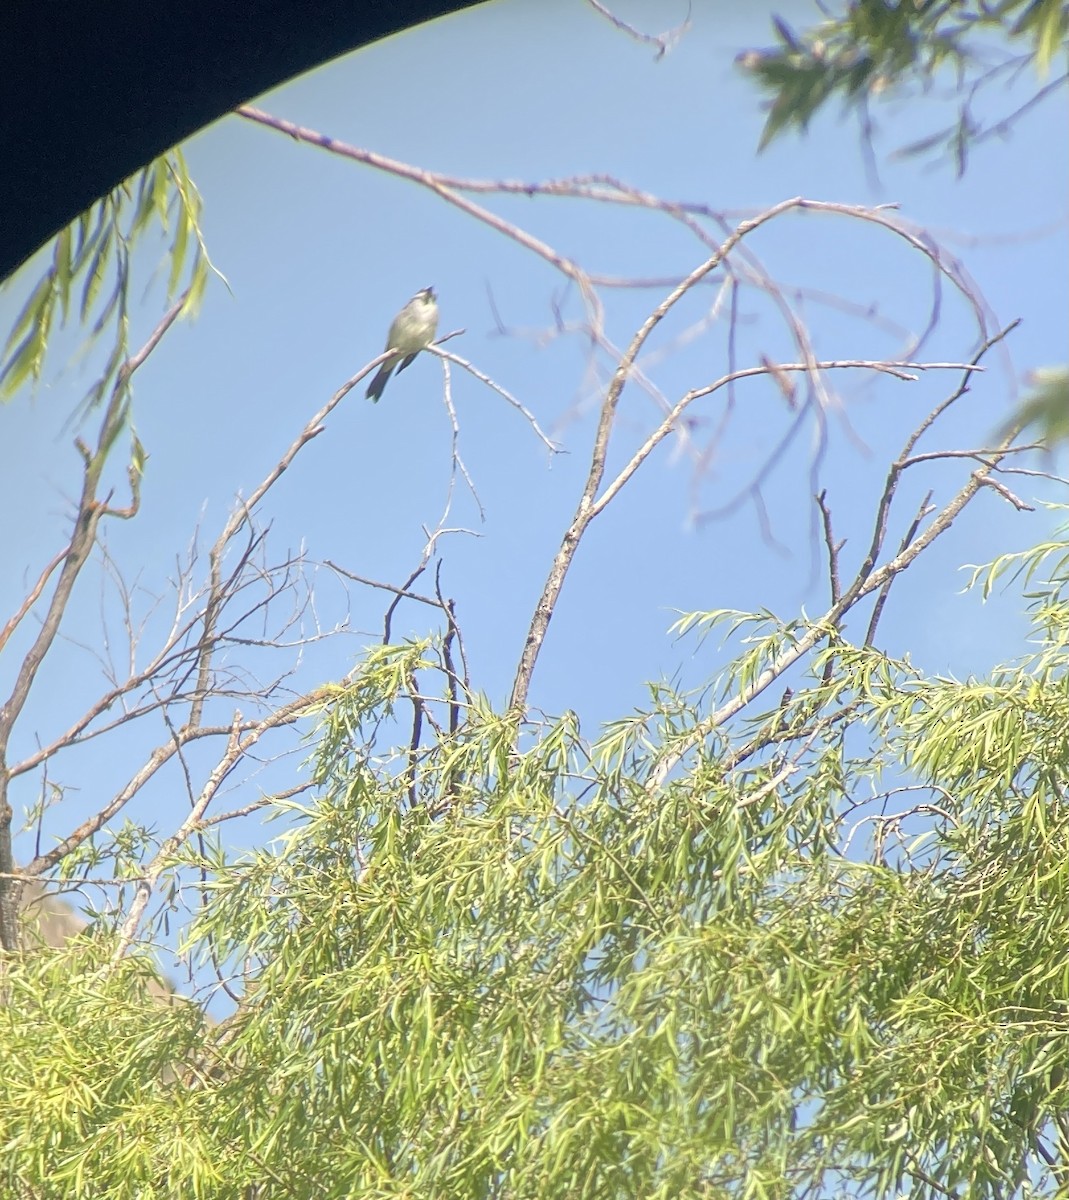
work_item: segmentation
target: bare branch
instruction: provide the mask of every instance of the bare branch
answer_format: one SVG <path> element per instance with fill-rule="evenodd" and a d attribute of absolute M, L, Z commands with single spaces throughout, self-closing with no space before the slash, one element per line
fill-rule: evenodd
<path fill-rule="evenodd" d="M 279 802 L 291 799 L 312 789 L 315 785 L 313 781 L 309 780 L 283 791 L 270 795 L 266 795 L 251 803 L 240 808 L 204 818 L 201 823 L 202 828 L 207 828 L 247 816 Z"/>
<path fill-rule="evenodd" d="M 972 371 L 966 371 L 954 392 L 932 410 L 909 436 L 899 456 L 890 467 L 882 496 L 878 505 L 871 542 L 865 558 L 858 570 L 857 578 L 862 579 L 871 571 L 881 552 L 886 531 L 888 515 L 897 490 L 898 483 L 914 449 L 920 439 L 950 407 L 968 391 Z M 1015 321 L 983 342 L 969 366 L 974 368 L 986 354 L 1016 328 L 1020 321 Z M 998 452 L 989 461 L 984 474 L 989 474 L 1009 451 L 1015 431 L 1004 440 Z"/>
<path fill-rule="evenodd" d="M 121 365 L 102 419 L 95 451 L 90 454 L 83 446 L 83 482 L 72 534 L 40 629 L 19 666 L 9 698 L 0 708 L 0 872 L 9 873 L 14 870 L 11 824 L 14 815 L 8 797 L 9 774 L 7 764 L 7 752 L 13 728 L 24 708 L 39 669 L 54 642 L 78 578 L 95 544 L 98 523 L 107 510 L 107 500 L 101 501 L 97 495 L 101 476 L 113 445 L 127 417 L 130 378 L 146 360 L 181 312 L 187 298 L 185 293 L 161 319 L 141 349 Z M 17 911 L 21 885 L 0 879 L 0 949 L 14 951 L 19 945 Z"/>
<path fill-rule="evenodd" d="M 235 109 L 236 114 L 248 120 L 274 129 L 294 139 L 318 146 L 330 152 L 422 184 L 445 201 L 497 230 L 547 262 L 576 283 L 591 311 L 597 325 L 601 326 L 601 305 L 584 271 L 570 259 L 557 253 L 547 244 L 462 196 L 445 176 L 423 170 L 351 145 L 266 113 L 248 104 Z M 475 190 L 457 181 L 466 190 Z"/>
<path fill-rule="evenodd" d="M 950 528 L 956 518 L 984 485 L 983 480 L 992 474 L 1007 454 L 1016 431 L 1011 431 L 1000 448 L 993 454 L 989 464 L 973 472 L 967 481 L 926 527 L 903 549 L 879 569 L 874 566 L 881 546 L 888 512 L 900 472 L 894 463 L 878 508 L 877 529 L 870 551 L 850 586 L 819 620 L 812 622 L 808 631 L 782 650 L 776 661 L 692 730 L 689 736 L 671 749 L 660 762 L 650 781 L 650 788 L 660 787 L 690 746 L 698 744 L 744 708 L 826 637 L 828 628 L 838 627 L 844 615 L 861 599 L 883 588 L 892 578 L 908 568 L 925 549 Z M 957 390 L 932 411 L 937 415 L 943 412 L 967 389 L 967 373 Z M 923 431 L 931 427 L 934 417 L 930 413 L 906 442 L 907 455 Z M 1016 327 L 1016 321 L 986 341 L 975 361 Z"/>
<path fill-rule="evenodd" d="M 896 577 L 891 575 L 885 582 L 878 592 L 864 640 L 865 645 L 874 645 L 877 628 L 891 587 Z M 899 552 L 906 550 L 918 532 L 922 520 L 935 510 L 931 504 L 932 493 L 930 490 L 921 502 L 915 516 L 900 543 Z"/>
<path fill-rule="evenodd" d="M 826 491 L 821 491 L 815 498 L 821 512 L 824 535 L 828 556 L 830 595 L 832 604 L 837 603 L 841 595 L 841 585 L 839 571 L 839 553 L 845 545 L 845 541 L 835 542 L 832 530 L 831 513 L 826 498 Z"/>
<path fill-rule="evenodd" d="M 9 620 L 0 634 L 0 652 L 15 630 L 40 597 L 49 579 L 59 564 L 64 561 L 70 550 L 70 543 L 64 549 L 58 552 L 42 571 L 37 580 L 31 588 L 17 611 Z"/>
<path fill-rule="evenodd" d="M 514 680 L 508 708 L 522 718 L 534 668 L 565 578 L 586 528 L 611 496 L 598 506 L 596 499 L 603 477 L 618 402 L 639 353 L 651 333 L 692 286 L 715 269 L 745 236 L 793 205 L 794 201 L 785 201 L 750 221 L 743 222 L 715 253 L 701 264 L 654 309 L 635 335 L 621 359 L 603 400 L 586 482 L 575 514 L 552 566 L 534 613 Z M 609 492 L 617 490 L 638 467 L 635 461 L 630 470 L 626 468 Z M 678 415 L 675 409 L 661 426 L 660 440 L 668 432 Z"/>
<path fill-rule="evenodd" d="M 342 576 L 354 582 L 374 588 L 391 592 L 397 596 L 413 600 L 434 607 L 441 607 L 437 599 L 411 591 L 406 587 L 374 580 L 349 571 L 328 559 L 325 564 Z"/>
<path fill-rule="evenodd" d="M 208 599 L 203 616 L 203 631 L 197 673 L 196 698 L 191 709 L 189 722 L 194 725 L 199 723 L 207 694 L 212 658 L 217 639 L 217 624 L 227 588 L 222 575 L 222 562 L 230 543 L 244 527 L 250 524 L 253 511 L 292 463 L 300 450 L 323 431 L 323 422 L 345 397 L 385 356 L 380 355 L 336 390 L 330 398 L 306 423 L 276 464 L 253 491 L 247 501 L 238 502 L 209 552 L 209 586 Z M 251 553 L 256 540 L 250 538 L 245 554 L 231 575 L 234 579 Z"/>
<path fill-rule="evenodd" d="M 533 414 L 515 397 L 490 377 L 478 369 L 465 359 L 452 353 L 441 350 L 437 345 L 426 348 L 431 352 L 461 367 L 474 377 L 500 395 L 503 399 L 523 415 L 541 441 L 552 454 L 564 453 L 563 449 L 552 441 L 542 430 Z"/>
<path fill-rule="evenodd" d="M 459 442 L 460 428 L 452 398 L 451 385 L 451 378 L 447 356 L 443 355 L 443 369 L 444 377 L 443 400 L 451 424 L 451 466 L 445 506 L 437 528 L 443 528 L 450 513 L 457 472 L 461 474 L 476 504 L 481 522 L 485 522 L 485 510 L 470 474 L 459 452 Z"/>
<path fill-rule="evenodd" d="M 646 34 L 621 19 L 599 0 L 586 0 L 590 7 L 606 19 L 614 26 L 635 40 L 656 47 L 655 59 L 660 60 L 689 32 L 691 25 L 691 7 L 688 1 L 687 16 L 681 24 L 661 34 L 656 35 Z"/>
<path fill-rule="evenodd" d="M 139 881 L 130 910 L 120 929 L 118 942 L 112 957 L 113 964 L 119 961 L 131 946 L 139 923 L 158 880 L 181 845 L 191 836 L 202 828 L 206 811 L 226 777 L 267 731 L 295 722 L 329 698 L 332 689 L 322 688 L 300 697 L 276 710 L 254 725 L 242 737 L 242 732 L 246 727 L 240 716 L 236 715 L 229 731 L 226 750 L 211 772 L 188 815 L 173 835 L 164 840 Z"/>
<path fill-rule="evenodd" d="M 144 362 L 179 315 L 186 299 L 183 295 L 163 317 L 143 347 L 120 368 L 110 401 L 102 421 L 96 449 L 86 462 L 82 492 L 75 520 L 75 530 L 63 559 L 63 565 L 41 627 L 18 672 L 11 694 L 0 709 L 0 764 L 6 754 L 11 731 L 26 702 L 36 674 L 55 638 L 76 580 L 89 555 L 95 539 L 97 525 L 106 507 L 97 498 L 97 489 L 107 456 L 125 418 L 125 393 L 130 377 Z"/>
<path fill-rule="evenodd" d="M 232 727 L 220 726 L 201 726 L 176 730 L 171 740 L 156 747 L 143 765 L 111 800 L 45 853 L 37 855 L 24 869 L 28 876 L 38 876 L 51 869 L 100 830 L 136 796 L 151 778 L 188 743 L 197 740 L 230 735 Z M 249 721 L 241 724 L 240 731 L 247 732 L 256 728 L 256 723 Z"/>
<path fill-rule="evenodd" d="M 1026 503 L 1002 483 L 989 476 L 984 476 L 981 481 L 983 485 L 994 490 L 1015 507 L 1019 511 L 1035 511 L 1034 506 Z"/>

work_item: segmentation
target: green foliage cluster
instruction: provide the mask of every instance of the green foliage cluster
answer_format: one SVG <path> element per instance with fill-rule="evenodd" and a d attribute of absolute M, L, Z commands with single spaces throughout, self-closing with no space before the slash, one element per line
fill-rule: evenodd
<path fill-rule="evenodd" d="M 97 202 L 57 235 L 52 245 L 51 259 L 24 303 L 0 354 L 0 399 L 8 399 L 28 381 L 39 382 L 44 368 L 48 346 L 54 332 L 74 311 L 87 336 L 85 350 L 108 336 L 111 344 L 104 367 L 86 396 L 86 406 L 99 405 L 129 351 L 129 303 L 134 251 L 152 231 L 169 236 L 167 295 L 171 302 L 184 284 L 186 310 L 193 314 L 199 306 L 211 266 L 200 228 L 201 198 L 190 177 L 181 150 L 176 149 L 154 161 Z"/>
<path fill-rule="evenodd" d="M 838 13 L 799 33 L 778 16 L 773 18 L 777 44 L 770 49 L 746 51 L 737 58 L 769 98 L 768 114 L 760 141 L 762 149 L 784 132 L 806 132 L 813 117 L 837 96 L 846 110 L 861 113 L 863 132 L 871 138 L 870 100 L 885 94 L 900 95 L 912 87 L 925 93 L 942 81 L 956 100 L 956 120 L 900 150 L 899 155 L 945 154 L 956 163 L 958 175 L 964 175 L 971 147 L 993 133 L 1005 136 L 1018 117 L 1054 91 L 1063 90 L 1069 75 L 1064 71 L 1048 82 L 1052 66 L 1064 58 L 1069 34 L 1069 4 L 1060 0 L 852 0 Z M 1011 424 L 1031 429 L 1040 443 L 1052 448 L 1069 438 L 1069 368 L 1058 366 L 1035 371 L 1032 388 L 1021 403 Z M 1020 108 L 986 124 L 976 114 L 974 102 L 983 89 L 1013 81 L 1029 66 L 1042 85 Z"/>
<path fill-rule="evenodd" d="M 31 947 L 0 962 L 0 1195 L 18 1200 L 539 1198 L 905 1196 L 1003 1200 L 1069 1194 L 1069 534 L 1001 560 L 973 578 L 985 591 L 1007 579 L 1022 585 L 1033 616 L 1033 653 L 981 680 L 935 679 L 828 629 L 757 612 L 685 615 L 676 632 L 732 644 L 733 661 L 696 693 L 654 684 L 648 705 L 587 739 L 574 715 L 524 725 L 459 690 L 446 638 L 378 648 L 323 701 L 309 746 L 314 799 L 274 803 L 281 834 L 272 846 L 235 859 L 208 832 L 176 852 L 160 891 L 200 898 L 183 950 L 225 980 L 233 1006 L 221 1024 L 207 1018 L 207 999 L 164 995 L 147 952 L 129 953 L 105 914 L 63 949 Z M 94 482 L 128 413 L 123 396 L 133 247 L 151 227 L 170 231 L 168 293 L 194 308 L 211 269 L 199 230 L 199 199 L 178 152 L 151 165 L 61 233 L 3 351 L 4 394 L 40 377 L 52 332 L 73 310 L 93 343 L 110 330 L 113 348 L 87 403 L 114 392 L 101 444 L 86 464 Z M 809 35 L 777 23 L 780 47 L 745 60 L 774 97 L 764 141 L 809 119 L 833 94 L 858 103 L 882 88 L 972 66 L 969 37 L 994 27 L 1022 44 L 1042 75 L 1066 35 L 1066 5 L 1051 0 L 934 4 L 861 0 Z M 90 841 L 63 866 L 136 874 L 148 833 L 132 825 Z M 808 638 L 821 647 L 783 678 L 792 688 L 755 714 L 754 687 Z M 416 749 L 397 731 L 419 675 L 421 701 L 442 717 Z M 1042 383 L 1022 422 L 1063 418 L 1064 373 Z M 961 156 L 973 132 L 964 117 L 949 137 Z"/>
<path fill-rule="evenodd" d="M 762 147 L 790 128 L 804 131 L 817 111 L 836 95 L 849 107 L 864 106 L 869 97 L 914 84 L 926 89 L 948 71 L 956 92 L 965 97 L 955 124 L 905 149 L 904 153 L 918 153 L 945 147 L 952 151 L 963 172 L 969 145 L 982 131 L 970 111 L 968 99 L 984 81 L 1021 68 L 1019 59 L 1004 59 L 1002 48 L 1019 48 L 1041 79 L 1045 79 L 1069 32 L 1069 7 L 1061 0 L 976 0 L 918 3 L 914 0 L 853 0 L 840 13 L 799 34 L 780 18 L 773 18 L 778 45 L 766 51 L 751 51 L 740 56 L 740 64 L 751 71 L 772 100 L 761 141 Z M 996 39 L 1000 55 L 993 66 L 991 52 Z"/>
<path fill-rule="evenodd" d="M 287 824 L 275 846 L 224 866 L 217 850 L 193 861 L 210 877 L 188 949 L 244 977 L 242 1002 L 220 1027 L 203 1020 L 197 1005 L 153 999 L 135 966 L 107 971 L 104 931 L 9 965 L 0 1031 L 6 1078 L 0 1094 L 3 1194 L 15 1197 L 532 1197 L 1047 1196 L 1069 1183 L 1069 958 L 1069 676 L 1069 541 L 1062 537 L 976 575 L 986 588 L 1015 571 L 1029 586 L 1035 653 L 983 680 L 930 679 L 876 651 L 832 639 L 779 707 L 712 729 L 710 709 L 800 633 L 767 617 L 696 613 L 684 626 L 733 629 L 745 639 L 732 665 L 699 694 L 653 687 L 650 705 L 586 741 L 572 715 L 523 729 L 474 700 L 460 729 L 413 758 L 391 717 L 408 679 L 443 669 L 436 643 L 383 647 L 323 706 L 313 745 L 314 803 L 279 805 Z"/>

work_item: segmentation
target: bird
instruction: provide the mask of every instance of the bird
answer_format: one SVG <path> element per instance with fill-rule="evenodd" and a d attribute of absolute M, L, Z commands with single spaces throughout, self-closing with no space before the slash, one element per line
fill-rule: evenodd
<path fill-rule="evenodd" d="M 385 349 L 391 353 L 372 380 L 365 395 L 374 402 L 378 401 L 391 374 L 395 368 L 400 372 L 408 366 L 419 352 L 431 344 L 437 329 L 438 305 L 433 287 L 426 287 L 417 293 L 397 314 L 390 325 Z"/>

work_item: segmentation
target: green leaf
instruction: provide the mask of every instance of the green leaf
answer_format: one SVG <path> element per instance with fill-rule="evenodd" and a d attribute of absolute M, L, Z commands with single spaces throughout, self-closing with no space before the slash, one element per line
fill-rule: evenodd
<path fill-rule="evenodd" d="M 101 310 L 90 329 L 90 341 L 94 340 L 102 331 L 117 309 L 125 293 L 124 279 L 118 272 L 115 282 Z"/>
<path fill-rule="evenodd" d="M 143 445 L 135 432 L 132 436 L 131 464 L 138 476 L 144 476 L 144 468 L 148 458 Z"/>
<path fill-rule="evenodd" d="M 185 264 L 185 259 L 191 225 L 187 211 L 183 208 L 178 214 L 175 238 L 171 248 L 171 266 L 168 284 L 168 299 L 172 299 L 176 295 Z"/>
<path fill-rule="evenodd" d="M 1032 392 L 1021 404 L 1013 418 L 1003 427 L 1002 433 L 1006 434 L 1014 427 L 1026 428 L 1036 427 L 1036 438 L 1050 450 L 1058 444 L 1069 440 L 1069 367 L 1040 368 L 1032 373 L 1034 385 Z"/>
<path fill-rule="evenodd" d="M 1039 16 L 1036 33 L 1037 68 L 1041 78 L 1045 78 L 1049 73 L 1051 62 L 1062 46 L 1065 33 L 1066 19 L 1062 4 L 1057 2 L 1048 2 Z"/>
<path fill-rule="evenodd" d="M 170 175 L 167 169 L 159 169 L 154 173 L 153 184 L 153 204 L 162 229 L 168 229 L 168 207 L 170 196 L 168 186 Z"/>
<path fill-rule="evenodd" d="M 45 344 L 42 328 L 38 325 L 30 332 L 7 362 L 0 373 L 0 396 L 8 397 L 15 393 L 28 376 L 39 378 L 42 366 Z"/>
<path fill-rule="evenodd" d="M 116 233 L 114 225 L 109 225 L 94 250 L 88 265 L 86 282 L 83 289 L 79 315 L 81 321 L 85 322 L 102 284 L 108 265 L 109 253 L 115 241 Z"/>
<path fill-rule="evenodd" d="M 7 338 L 4 349 L 5 356 L 31 326 L 40 327 L 47 322 L 49 310 L 49 299 L 55 283 L 55 270 L 50 268 L 40 280 L 24 304 Z"/>
<path fill-rule="evenodd" d="M 71 256 L 71 225 L 67 225 L 57 236 L 53 259 L 56 281 L 56 290 L 61 304 L 62 318 L 65 322 L 68 314 L 72 273 Z"/>
<path fill-rule="evenodd" d="M 70 313 L 72 288 L 79 285 L 78 319 L 88 327 L 85 351 L 113 331 L 121 361 L 128 351 L 125 331 L 132 281 L 131 266 L 133 247 L 152 231 L 167 231 L 173 213 L 178 225 L 170 250 L 169 299 L 178 291 L 187 272 L 193 292 L 186 311 L 193 311 L 206 286 L 206 270 L 219 274 L 210 263 L 199 225 L 201 200 L 178 149 L 152 162 L 73 220 L 54 240 L 51 265 L 35 286 L 7 337 L 3 355 L 7 356 L 0 379 L 0 395 L 5 395 L 28 377 L 40 378 L 46 357 L 51 323 L 57 302 L 64 322 Z M 78 409 L 84 411 L 100 401 L 108 380 L 97 380 Z M 35 324 L 41 328 L 37 337 L 28 337 Z"/>
<path fill-rule="evenodd" d="M 160 161 L 156 160 L 144 169 L 139 178 L 136 204 L 130 230 L 131 235 L 135 234 L 145 227 L 152 216 L 157 213 L 156 196 L 156 181 L 161 172 Z"/>
<path fill-rule="evenodd" d="M 191 318 L 195 317 L 199 313 L 207 283 L 209 274 L 208 264 L 201 259 L 195 267 L 188 294 L 183 309 L 183 314 Z"/>
<path fill-rule="evenodd" d="M 76 276 L 82 271 L 89 256 L 95 249 L 104 230 L 107 219 L 107 204 L 102 200 L 77 218 L 78 230 L 78 237 L 71 266 L 72 276 Z"/>

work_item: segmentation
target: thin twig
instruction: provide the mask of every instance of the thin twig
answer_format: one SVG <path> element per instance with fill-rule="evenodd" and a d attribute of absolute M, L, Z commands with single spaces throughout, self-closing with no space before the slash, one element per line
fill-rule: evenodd
<path fill-rule="evenodd" d="M 1031 512 L 1035 511 L 1034 506 L 1029 504 L 1024 501 L 999 481 L 989 476 L 984 476 L 981 481 L 983 485 L 994 490 L 1011 504 L 1019 511 L 1026 511 Z"/>
<path fill-rule="evenodd" d="M 697 725 L 666 754 L 652 774 L 648 785 L 652 790 L 660 787 L 691 747 L 698 744 L 747 706 L 770 685 L 813 649 L 827 634 L 828 627 L 837 628 L 844 615 L 864 597 L 878 591 L 892 578 L 908 568 L 925 549 L 950 528 L 956 518 L 982 487 L 982 480 L 996 470 L 1015 433 L 1011 431 L 989 465 L 972 473 L 969 479 L 907 547 L 877 570 L 874 565 L 882 540 L 888 512 L 899 474 L 893 465 L 878 508 L 875 533 L 869 552 L 851 584 L 836 603 L 800 637 L 782 649 L 775 662 Z M 977 355 L 977 360 L 1017 326 L 1015 322 L 987 340 Z M 955 392 L 933 410 L 936 414 L 944 412 L 967 388 L 967 373 Z M 933 416 L 929 414 L 907 441 L 907 453 L 915 445 L 920 433 L 931 427 Z"/>
<path fill-rule="evenodd" d="M 235 716 L 228 738 L 226 751 L 216 764 L 187 816 L 174 834 L 164 840 L 152 860 L 146 867 L 139 882 L 129 911 L 119 931 L 118 941 L 111 960 L 113 966 L 123 957 L 132 944 L 139 924 L 159 877 L 170 864 L 179 847 L 192 835 L 202 828 L 205 813 L 222 783 L 238 763 L 267 731 L 295 722 L 330 697 L 330 688 L 321 688 L 302 696 L 279 708 L 257 723 L 242 737 L 245 724 L 239 714 Z"/>
<path fill-rule="evenodd" d="M 742 223 L 713 255 L 698 266 L 650 314 L 634 336 L 618 365 L 603 400 L 586 482 L 575 513 L 552 565 L 534 612 L 514 679 L 508 709 L 522 718 L 535 665 L 566 576 L 587 527 L 611 496 L 598 506 L 596 500 L 604 475 L 617 404 L 640 351 L 655 328 L 693 285 L 713 271 L 744 237 L 793 205 L 794 201 L 785 201 L 750 221 Z M 616 481 L 620 487 L 637 467 L 621 472 Z M 675 418 L 670 415 L 661 427 L 665 436 Z"/>
<path fill-rule="evenodd" d="M 485 510 L 471 476 L 459 450 L 460 426 L 452 399 L 451 380 L 448 361 L 452 356 L 441 355 L 444 375 L 443 400 L 451 425 L 451 465 L 446 503 L 437 528 L 443 528 L 449 515 L 455 486 L 456 475 L 458 470 L 465 481 L 478 509 L 480 520 L 485 523 Z"/>
<path fill-rule="evenodd" d="M 83 457 L 83 481 L 72 533 L 50 600 L 37 633 L 18 668 L 10 695 L 0 707 L 0 872 L 12 872 L 15 867 L 11 831 L 13 811 L 8 798 L 9 773 L 7 766 L 7 752 L 12 732 L 26 704 L 38 672 L 56 638 L 77 581 L 95 543 L 99 521 L 106 513 L 107 501 L 101 502 L 97 493 L 107 460 L 128 415 L 130 377 L 140 368 L 182 312 L 188 291 L 166 312 L 142 347 L 120 366 L 100 426 L 95 450 L 91 453 L 79 439 L 76 443 Z M 21 885 L 0 879 L 0 950 L 15 951 L 20 943 L 17 914 Z"/>
<path fill-rule="evenodd" d="M 421 169 L 351 145 L 269 114 L 248 104 L 235 109 L 236 114 L 248 120 L 279 131 L 296 140 L 318 146 L 330 152 L 419 183 L 453 206 L 488 225 L 552 265 L 578 286 L 597 326 L 602 324 L 602 310 L 600 302 L 584 271 L 572 260 L 556 252 L 546 243 L 461 195 L 456 188 L 475 191 L 466 181 L 452 181 L 448 177 Z M 520 184 L 515 190 L 524 190 Z M 486 189 L 498 191 L 502 188 Z"/>
<path fill-rule="evenodd" d="M 16 612 L 9 620 L 0 634 L 0 650 L 1 652 L 11 635 L 40 597 L 49 579 L 57 567 L 64 561 L 70 550 L 70 543 L 66 547 L 58 552 L 53 558 L 43 569 L 37 580 L 30 589 Z"/>
<path fill-rule="evenodd" d="M 891 588 L 896 576 L 891 576 L 886 581 L 877 594 L 864 641 L 865 646 L 874 646 L 877 628 Z M 919 530 L 922 520 L 934 510 L 931 501 L 933 493 L 929 490 L 921 502 L 914 518 L 900 542 L 899 552 L 906 550 Z"/>
<path fill-rule="evenodd" d="M 541 428 L 536 419 L 526 406 L 498 383 L 465 359 L 450 352 L 443 351 L 437 345 L 428 347 L 428 350 L 462 368 L 499 395 L 514 408 L 522 414 L 542 442 L 553 455 L 566 452 L 548 437 Z"/>
<path fill-rule="evenodd" d="M 846 541 L 835 542 L 832 529 L 831 514 L 826 498 L 826 491 L 822 490 L 815 498 L 821 513 L 825 542 L 828 554 L 829 583 L 830 587 L 830 599 L 832 604 L 837 603 L 841 596 L 841 584 L 839 570 L 839 554 L 844 546 Z"/>
<path fill-rule="evenodd" d="M 588 4 L 615 27 L 633 39 L 656 48 L 655 60 L 660 60 L 687 34 L 691 27 L 691 8 L 688 2 L 686 19 L 677 26 L 663 33 L 655 35 L 644 33 L 622 19 L 615 14 L 599 0 L 587 0 Z"/>

